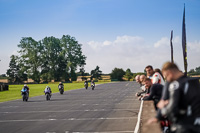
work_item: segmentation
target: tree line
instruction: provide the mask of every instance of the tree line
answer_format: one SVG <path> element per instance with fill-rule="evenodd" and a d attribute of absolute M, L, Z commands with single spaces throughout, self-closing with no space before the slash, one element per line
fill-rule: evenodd
<path fill-rule="evenodd" d="M 86 57 L 82 52 L 82 45 L 78 43 L 75 38 L 70 36 L 71 35 L 63 35 L 62 38 L 57 38 L 52 36 L 50 37 L 45 37 L 44 39 L 37 41 L 35 40 L 31 37 L 23 37 L 18 45 L 19 51 L 18 50 L 19 56 L 13 55 L 9 58 L 11 58 L 9 65 L 9 69 L 7 71 L 7 75 L 9 76 L 9 80 L 12 82 L 21 82 L 27 80 L 27 78 L 32 78 L 35 82 L 39 83 L 42 79 L 42 81 L 47 82 L 52 80 L 59 81 L 63 80 L 65 81 L 69 81 L 70 79 L 74 81 L 77 77 L 76 75 L 76 71 L 78 68 L 83 71 L 84 71 L 84 65 L 86 65 Z"/>

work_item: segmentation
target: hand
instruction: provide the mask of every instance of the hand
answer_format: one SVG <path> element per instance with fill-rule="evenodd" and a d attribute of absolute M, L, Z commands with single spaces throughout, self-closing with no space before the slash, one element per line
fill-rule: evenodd
<path fill-rule="evenodd" d="M 138 93 L 136 93 L 135 96 L 138 96 Z"/>
<path fill-rule="evenodd" d="M 152 123 L 157 123 L 158 121 L 158 119 L 156 118 L 152 118 L 147 121 L 147 125 L 154 124 Z"/>
<path fill-rule="evenodd" d="M 157 107 L 161 109 L 165 107 L 168 103 L 170 101 L 166 100 L 160 100 L 158 104 L 157 103 Z"/>

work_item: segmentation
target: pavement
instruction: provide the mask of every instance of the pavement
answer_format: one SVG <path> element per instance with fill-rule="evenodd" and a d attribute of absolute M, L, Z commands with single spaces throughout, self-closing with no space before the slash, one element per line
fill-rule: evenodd
<path fill-rule="evenodd" d="M 138 91 L 139 85 L 134 82 L 117 82 L 115 83 L 109 83 L 96 86 L 95 90 L 92 90 L 90 86 L 87 90 L 83 88 L 81 89 L 64 92 L 64 94 L 62 95 L 58 93 L 53 94 L 50 101 L 46 101 L 44 95 L 30 98 L 28 102 L 23 102 L 22 99 L 18 100 L 0 103 L 0 133 L 133 133 L 137 122 L 138 113 L 140 108 L 140 103 L 134 95 Z"/>

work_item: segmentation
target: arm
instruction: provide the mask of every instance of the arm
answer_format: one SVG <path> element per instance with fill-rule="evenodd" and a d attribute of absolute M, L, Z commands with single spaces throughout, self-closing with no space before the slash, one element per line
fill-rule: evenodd
<path fill-rule="evenodd" d="M 176 117 L 174 116 L 178 113 L 178 109 L 179 105 L 178 107 L 180 96 L 180 90 L 179 83 L 176 81 L 175 81 L 170 84 L 168 90 L 169 88 L 169 96 L 170 94 L 169 104 L 165 107 L 162 109 L 161 108 L 161 112 L 162 116 L 168 116 L 173 120 L 171 121 L 176 121 Z"/>
<path fill-rule="evenodd" d="M 143 100 L 153 100 L 153 96 L 155 96 L 155 90 L 156 88 L 155 87 L 157 86 L 153 85 L 152 85 L 150 89 L 150 95 L 146 97 L 143 98 Z"/>
<path fill-rule="evenodd" d="M 159 80 L 159 74 L 156 72 L 155 72 L 152 78 L 152 84 L 153 84 L 159 83 L 160 78 Z"/>

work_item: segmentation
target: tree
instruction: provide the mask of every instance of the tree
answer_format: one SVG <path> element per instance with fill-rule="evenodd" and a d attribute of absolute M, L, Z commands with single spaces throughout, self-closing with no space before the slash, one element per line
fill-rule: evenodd
<path fill-rule="evenodd" d="M 91 79 L 95 78 L 96 79 L 100 79 L 101 75 L 102 75 L 102 71 L 98 69 L 100 69 L 99 65 L 98 67 L 97 65 L 95 69 L 91 71 Z"/>
<path fill-rule="evenodd" d="M 112 70 L 111 75 L 111 79 L 116 79 L 120 81 L 124 80 L 121 78 L 125 75 L 125 71 L 121 68 L 114 68 L 114 70 Z"/>
<path fill-rule="evenodd" d="M 7 74 L 9 78 L 10 82 L 17 83 L 21 83 L 26 80 L 27 80 L 27 74 L 25 74 L 22 70 L 21 68 L 20 70 L 20 66 L 18 62 L 19 62 L 19 58 L 17 56 L 13 55 L 9 58 L 11 58 L 9 65 L 9 69 L 7 70 Z"/>
<path fill-rule="evenodd" d="M 21 43 L 17 46 L 22 49 L 18 52 L 21 54 L 20 59 L 20 63 L 22 67 L 27 72 L 29 77 L 33 79 L 34 81 L 39 82 L 40 82 L 40 71 L 39 71 L 41 67 L 41 55 L 42 45 L 30 37 L 25 37 L 19 42 Z"/>
<path fill-rule="evenodd" d="M 132 74 L 130 69 L 128 68 L 125 73 L 125 76 L 123 76 L 127 79 L 128 79 L 129 82 L 132 77 Z"/>
<path fill-rule="evenodd" d="M 68 63 L 68 65 L 67 66 L 70 73 L 70 77 L 72 81 L 76 80 L 77 78 L 75 71 L 76 71 L 78 66 L 81 67 L 83 67 L 86 63 L 85 64 L 86 58 L 86 57 L 87 56 L 83 55 L 81 46 L 83 46 L 77 42 L 75 38 L 68 35 L 63 35 L 64 36 L 60 39 L 61 43 L 62 47 L 63 45 L 63 51 L 62 55 L 63 54 L 65 58 Z"/>
<path fill-rule="evenodd" d="M 61 74 L 64 70 L 61 70 L 63 64 L 61 65 L 62 62 L 67 63 L 63 60 L 64 58 L 62 56 L 62 48 L 59 39 L 52 36 L 50 37 L 46 37 L 41 41 L 42 47 L 43 45 L 42 54 L 42 61 L 44 64 L 42 66 L 42 70 L 43 78 L 47 78 L 49 80 L 60 80 Z M 64 68 L 65 70 L 66 65 L 65 64 Z"/>
<path fill-rule="evenodd" d="M 200 66 L 195 68 L 196 74 L 200 74 Z"/>
<path fill-rule="evenodd" d="M 61 39 L 53 37 L 54 36 L 49 37 L 45 37 L 45 38 L 39 41 L 35 41 L 34 39 L 30 37 L 26 37 L 22 38 L 19 45 L 17 46 L 21 49 L 18 52 L 20 53 L 19 60 L 18 58 L 17 62 L 11 62 L 17 64 L 17 66 L 21 69 L 18 73 L 19 76 L 25 77 L 24 73 L 25 74 L 27 73 L 29 78 L 30 78 L 37 82 L 40 82 L 41 78 L 44 82 L 53 80 L 58 81 L 62 80 L 69 81 L 70 77 L 72 81 L 77 79 L 76 71 L 79 66 L 80 68 L 84 67 L 86 58 L 85 55 L 83 55 L 81 46 L 75 38 L 68 35 L 64 35 Z M 10 77 L 13 77 L 12 72 L 8 72 L 10 75 Z"/>

